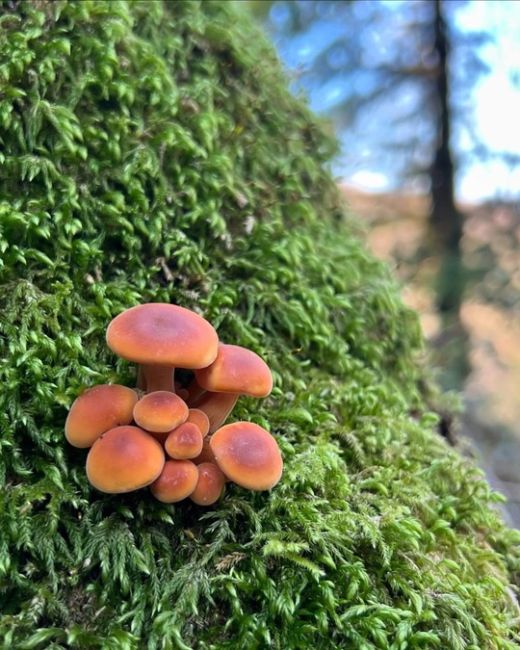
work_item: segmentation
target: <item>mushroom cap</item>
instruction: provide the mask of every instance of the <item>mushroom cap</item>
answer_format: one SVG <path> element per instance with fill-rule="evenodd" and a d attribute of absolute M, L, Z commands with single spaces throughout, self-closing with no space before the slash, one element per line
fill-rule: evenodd
<path fill-rule="evenodd" d="M 107 384 L 93 387 L 87 390 L 74 401 L 67 417 L 65 425 L 65 435 L 70 444 L 79 448 L 89 448 L 101 434 L 117 426 L 129 424 L 133 417 L 133 409 L 138 399 L 136 392 L 128 387 L 115 384 Z"/>
<path fill-rule="evenodd" d="M 198 465 L 198 479 L 196 487 L 189 498 L 198 505 L 205 506 L 211 505 L 219 499 L 223 491 L 225 483 L 225 477 L 221 470 L 212 463 L 206 462 Z"/>
<path fill-rule="evenodd" d="M 210 446 L 219 467 L 229 479 L 241 486 L 253 490 L 264 490 L 272 488 L 281 478 L 283 467 L 283 462 L 277 442 L 271 434 L 256 424 L 247 422 L 237 422 L 224 426 L 214 433 L 210 440 Z"/>
<path fill-rule="evenodd" d="M 86 464 L 87 477 L 91 484 L 100 491 L 108 493 L 126 493 L 147 486 L 158 478 L 163 468 L 165 461 L 165 456 L 160 444 L 156 440 L 139 428 L 134 426 L 121 426 L 109 430 L 96 440 L 88 454 Z"/>
<path fill-rule="evenodd" d="M 203 444 L 203 437 L 198 427 L 194 423 L 186 422 L 171 432 L 164 444 L 166 453 L 171 457 L 178 460 L 195 458 L 201 453 Z"/>
<path fill-rule="evenodd" d="M 150 490 L 155 498 L 164 503 L 174 503 L 182 500 L 188 497 L 195 490 L 199 476 L 198 470 L 195 464 L 188 460 L 167 460 L 160 475 L 150 486 Z"/>
<path fill-rule="evenodd" d="M 196 380 L 199 385 L 208 391 L 214 392 L 233 393 L 249 395 L 255 397 L 265 397 L 271 393 L 273 382 L 271 371 L 265 362 L 254 352 L 240 346 L 225 344 L 219 344 L 216 359 L 211 365 L 195 371 Z"/>
<path fill-rule="evenodd" d="M 210 425 L 209 419 L 206 413 L 200 409 L 194 408 L 190 408 L 188 417 L 187 422 L 191 422 L 195 424 L 199 429 L 203 437 L 204 437 L 208 434 Z"/>
<path fill-rule="evenodd" d="M 218 347 L 218 337 L 216 331 L 209 322 L 194 312 L 179 306 L 166 303 L 149 303 L 130 308 L 114 318 L 108 326 L 106 337 L 108 346 L 114 353 L 127 360 L 142 364 L 154 364 L 193 369 L 205 367 L 213 362 L 216 356 Z"/>
<path fill-rule="evenodd" d="M 185 402 L 177 394 L 167 391 L 155 391 L 147 394 L 135 404 L 133 411 L 133 417 L 138 426 L 150 432 L 159 433 L 171 431 L 187 420 L 188 416 L 189 410 Z"/>

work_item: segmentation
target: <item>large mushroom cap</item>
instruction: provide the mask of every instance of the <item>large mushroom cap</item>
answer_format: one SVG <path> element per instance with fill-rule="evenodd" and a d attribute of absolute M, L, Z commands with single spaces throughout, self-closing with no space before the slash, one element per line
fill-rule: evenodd
<path fill-rule="evenodd" d="M 165 462 L 165 456 L 160 444 L 153 438 L 136 426 L 122 426 L 110 430 L 97 439 L 88 454 L 86 464 L 87 477 L 91 484 L 100 491 L 108 493 L 121 493 L 133 491 L 146 486 L 156 480 L 161 473 Z"/>
<path fill-rule="evenodd" d="M 173 393 L 168 391 L 156 391 L 146 395 L 134 405 L 133 416 L 138 425 L 149 432 L 160 433 L 171 431 L 187 420 L 189 412 L 187 405 L 180 397 Z"/>
<path fill-rule="evenodd" d="M 225 344 L 219 344 L 216 359 L 211 365 L 195 371 L 196 382 L 207 391 L 249 395 L 255 397 L 265 397 L 271 393 L 273 381 L 271 371 L 265 362 L 254 352 L 240 346 Z"/>
<path fill-rule="evenodd" d="M 218 336 L 211 324 L 199 315 L 182 307 L 165 303 L 149 303 L 130 308 L 114 318 L 108 326 L 106 338 L 109 348 L 120 357 L 141 364 L 154 364 L 193 369 L 206 367 L 214 361 L 218 347 Z"/>
<path fill-rule="evenodd" d="M 151 485 L 150 489 L 155 498 L 164 503 L 174 503 L 182 500 L 190 496 L 195 489 L 199 478 L 199 474 L 196 465 L 188 460 L 167 460 L 160 475 Z"/>
<path fill-rule="evenodd" d="M 272 488 L 281 478 L 283 463 L 277 442 L 271 434 L 256 424 L 247 422 L 236 422 L 223 427 L 213 434 L 210 440 L 210 447 L 214 454 L 217 464 L 227 477 L 240 486 L 253 490 L 266 490 Z"/>
<path fill-rule="evenodd" d="M 132 420 L 133 409 L 138 399 L 136 392 L 128 387 L 115 384 L 96 386 L 87 390 L 75 400 L 66 419 L 65 428 L 65 435 L 70 444 L 76 447 L 83 448 L 90 447 L 101 434 L 117 426 L 129 424 Z"/>

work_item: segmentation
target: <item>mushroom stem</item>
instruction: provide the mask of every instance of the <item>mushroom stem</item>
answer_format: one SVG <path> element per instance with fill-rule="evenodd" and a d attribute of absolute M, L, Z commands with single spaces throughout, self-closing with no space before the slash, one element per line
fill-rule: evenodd
<path fill-rule="evenodd" d="M 146 391 L 146 383 L 144 373 L 142 366 L 138 366 L 137 377 L 136 384 L 138 389 L 145 391 Z"/>
<path fill-rule="evenodd" d="M 209 433 L 216 431 L 226 420 L 232 411 L 240 395 L 236 393 L 220 393 L 207 391 L 196 404 L 196 408 L 206 413 L 209 420 Z"/>
<path fill-rule="evenodd" d="M 179 382 L 175 381 L 174 382 L 174 390 L 177 395 L 187 403 L 187 402 L 189 395 L 188 390 L 182 387 L 182 386 Z"/>
<path fill-rule="evenodd" d="M 147 393 L 158 391 L 166 391 L 175 392 L 174 385 L 174 368 L 170 366 L 166 366 L 150 364 L 142 364 L 140 368 L 146 389 Z"/>
<path fill-rule="evenodd" d="M 190 383 L 186 386 L 186 390 L 187 390 L 189 394 L 188 399 L 188 403 L 190 406 L 195 404 L 202 396 L 206 391 L 206 390 L 199 385 L 195 378 L 193 378 Z"/>

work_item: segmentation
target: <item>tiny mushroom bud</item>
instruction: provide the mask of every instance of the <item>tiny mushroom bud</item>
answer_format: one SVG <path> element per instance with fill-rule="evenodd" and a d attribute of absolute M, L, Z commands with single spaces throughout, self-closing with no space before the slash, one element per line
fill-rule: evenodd
<path fill-rule="evenodd" d="M 165 458 L 163 450 L 157 441 L 139 428 L 134 426 L 122 426 L 111 429 L 96 440 L 88 454 L 86 464 L 87 477 L 91 484 L 100 491 L 108 493 L 126 493 L 147 486 L 157 479 L 161 473 L 165 462 Z"/>
<path fill-rule="evenodd" d="M 164 503 L 174 503 L 182 500 L 190 496 L 195 489 L 199 478 L 197 467 L 190 460 L 169 460 L 165 462 L 164 467 L 159 477 L 151 484 L 150 488 L 152 493 L 155 498 Z"/>
<path fill-rule="evenodd" d="M 194 409 L 189 409 L 189 413 L 188 417 L 187 422 L 191 422 L 195 424 L 200 430 L 203 437 L 207 435 L 209 431 L 209 419 L 206 413 L 198 409 L 192 408 Z"/>
<path fill-rule="evenodd" d="M 190 499 L 198 505 L 205 506 L 211 505 L 219 499 L 223 491 L 225 483 L 225 476 L 217 466 L 212 463 L 206 462 L 198 465 L 198 470 L 199 476 L 196 488 L 190 496 Z"/>
<path fill-rule="evenodd" d="M 210 422 L 210 432 L 214 432 L 226 419 L 232 410 L 239 396 L 244 395 L 261 398 L 270 394 L 273 382 L 270 370 L 266 363 L 254 352 L 240 346 L 224 344 L 219 344 L 217 357 L 213 363 L 207 367 L 195 370 L 195 377 L 198 384 L 208 392 L 203 395 L 191 405 L 203 411 L 208 415 Z M 226 398 L 215 394 L 226 394 Z"/>
<path fill-rule="evenodd" d="M 277 442 L 271 434 L 256 424 L 247 422 L 236 422 L 220 428 L 210 439 L 210 446 L 219 467 L 230 480 L 243 487 L 253 490 L 267 490 L 277 484 L 281 477 L 283 468 L 283 463 Z"/>
<path fill-rule="evenodd" d="M 189 410 L 185 402 L 177 395 L 171 392 L 165 391 L 157 391 L 147 394 L 135 404 L 133 411 L 133 416 L 137 425 L 150 432 L 157 433 L 161 433 L 170 431 L 186 421 L 188 417 Z"/>
<path fill-rule="evenodd" d="M 150 303 L 133 307 L 121 313 L 112 320 L 107 329 L 107 343 L 110 349 L 123 358 L 141 364 L 141 383 L 148 392 L 160 390 L 174 391 L 173 374 L 176 366 L 188 369 L 204 368 L 213 362 L 217 354 L 218 336 L 211 324 L 199 315 L 182 307 L 165 303 Z"/>
<path fill-rule="evenodd" d="M 89 389 L 79 396 L 73 403 L 65 423 L 65 435 L 70 444 L 76 447 L 83 448 L 90 447 L 101 434 L 117 426 L 129 424 L 132 420 L 133 409 L 138 399 L 136 392 L 128 387 L 115 384 L 113 385 L 100 385 Z"/>
<path fill-rule="evenodd" d="M 175 381 L 174 384 L 174 390 L 177 395 L 186 402 L 187 402 L 189 395 L 189 391 L 185 388 L 182 387 L 182 386 L 179 382 Z"/>
<path fill-rule="evenodd" d="M 180 397 L 185 401 L 187 400 L 189 396 L 189 392 L 185 389 L 183 388 L 179 388 L 176 392 L 179 396 Z"/>
<path fill-rule="evenodd" d="M 170 433 L 164 444 L 166 452 L 171 458 L 178 459 L 191 459 L 195 458 L 201 453 L 203 445 L 203 437 L 198 427 L 194 423 L 186 422 Z"/>

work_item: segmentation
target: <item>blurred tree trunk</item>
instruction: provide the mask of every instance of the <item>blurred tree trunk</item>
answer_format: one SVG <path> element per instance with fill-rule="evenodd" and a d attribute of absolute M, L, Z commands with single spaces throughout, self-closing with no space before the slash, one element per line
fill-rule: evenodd
<path fill-rule="evenodd" d="M 454 314 L 458 313 L 462 301 L 463 285 L 463 275 L 461 265 L 460 245 L 462 234 L 462 216 L 455 203 L 454 192 L 454 174 L 455 168 L 450 147 L 450 127 L 451 119 L 449 97 L 449 72 L 448 68 L 449 46 L 449 38 L 442 12 L 442 0 L 434 0 L 434 50 L 438 59 L 438 64 L 435 82 L 435 99 L 437 104 L 436 119 L 436 129 L 437 137 L 436 148 L 430 170 L 431 192 L 431 202 L 430 223 L 432 231 L 432 237 L 441 260 L 441 271 L 437 297 L 438 309 L 443 314 L 447 313 Z"/>
<path fill-rule="evenodd" d="M 436 146 L 430 170 L 431 196 L 430 225 L 431 237 L 440 265 L 437 281 L 437 307 L 443 319 L 444 337 L 452 340 L 453 348 L 452 366 L 455 375 L 454 379 L 455 383 L 466 375 L 468 368 L 465 340 L 465 334 L 460 321 L 460 308 L 462 303 L 464 290 L 464 272 L 461 253 L 461 243 L 463 224 L 463 217 L 456 205 L 454 193 L 454 179 L 455 167 L 450 146 L 450 126 L 452 121 L 449 92 L 449 67 L 450 39 L 446 23 L 443 16 L 443 0 L 433 0 L 434 10 L 433 16 L 434 50 L 438 61 L 434 83 L 434 100 L 437 104 L 435 129 L 437 134 Z"/>

